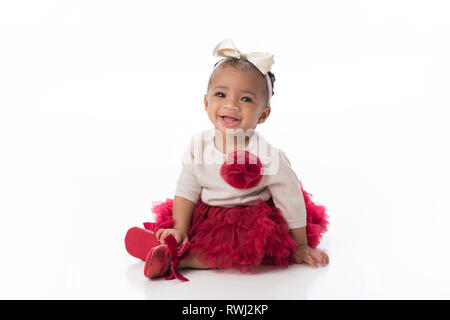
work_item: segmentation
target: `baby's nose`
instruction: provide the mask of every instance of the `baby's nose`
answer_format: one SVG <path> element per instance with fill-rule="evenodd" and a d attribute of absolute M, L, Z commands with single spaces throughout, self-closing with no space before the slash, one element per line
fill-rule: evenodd
<path fill-rule="evenodd" d="M 237 110 L 238 109 L 237 105 L 233 104 L 229 104 L 225 105 L 225 108 L 233 110 Z"/>

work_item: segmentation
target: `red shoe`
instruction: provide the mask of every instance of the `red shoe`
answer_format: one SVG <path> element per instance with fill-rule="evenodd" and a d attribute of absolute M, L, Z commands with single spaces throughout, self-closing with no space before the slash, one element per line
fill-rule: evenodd
<path fill-rule="evenodd" d="M 177 269 L 181 260 L 190 255 L 190 243 L 186 242 L 178 249 L 177 241 L 173 235 L 169 234 L 164 240 L 165 244 L 153 247 L 149 252 L 146 258 L 146 262 L 144 268 L 144 273 L 147 278 L 152 278 L 162 276 L 167 272 L 169 273 L 165 278 L 166 280 L 177 279 L 184 281 L 190 281 L 180 274 Z"/>
<path fill-rule="evenodd" d="M 136 227 L 132 227 L 134 228 L 129 229 L 125 237 L 125 246 L 128 253 L 133 256 L 140 259 L 145 261 L 148 254 L 151 249 L 156 246 L 160 245 L 160 243 L 157 239 L 155 234 L 151 231 Z"/>
<path fill-rule="evenodd" d="M 170 265 L 169 250 L 167 245 L 163 244 L 162 245 L 156 246 L 151 249 L 150 250 L 146 258 L 144 268 L 144 273 L 147 278 L 153 278 L 163 276 L 168 269 Z"/>

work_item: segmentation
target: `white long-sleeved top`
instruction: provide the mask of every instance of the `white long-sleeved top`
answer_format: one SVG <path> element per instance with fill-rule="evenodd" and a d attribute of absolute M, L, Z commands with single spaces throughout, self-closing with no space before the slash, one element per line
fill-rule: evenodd
<path fill-rule="evenodd" d="M 260 198 L 267 202 L 272 196 L 275 206 L 280 210 L 290 229 L 298 228 L 306 226 L 306 209 L 298 178 L 291 165 L 289 160 L 283 151 L 270 145 L 257 131 L 253 131 L 246 150 L 259 158 L 262 164 L 263 172 L 262 180 L 253 188 L 245 189 L 237 189 L 228 184 L 220 175 L 220 168 L 228 156 L 215 147 L 214 141 L 215 137 L 215 128 L 203 131 L 191 137 L 190 142 L 184 153 L 181 173 L 177 182 L 175 196 L 179 196 L 196 203 L 200 194 L 203 202 L 212 206 L 232 207 L 242 205 L 251 205 L 256 199 Z"/>

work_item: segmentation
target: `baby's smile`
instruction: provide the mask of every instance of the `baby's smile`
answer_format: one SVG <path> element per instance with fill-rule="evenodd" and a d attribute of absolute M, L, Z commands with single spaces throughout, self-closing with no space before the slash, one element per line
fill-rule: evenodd
<path fill-rule="evenodd" d="M 222 125 L 228 128 L 232 128 L 238 126 L 241 121 L 238 117 L 226 115 L 219 115 L 219 120 Z"/>

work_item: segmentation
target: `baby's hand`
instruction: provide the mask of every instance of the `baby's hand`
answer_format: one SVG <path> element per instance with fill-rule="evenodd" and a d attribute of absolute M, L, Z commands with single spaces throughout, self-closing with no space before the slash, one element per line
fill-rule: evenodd
<path fill-rule="evenodd" d="M 177 240 L 177 244 L 183 243 L 183 244 L 188 241 L 187 231 L 186 233 L 185 231 L 178 229 L 173 228 L 171 229 L 159 229 L 156 233 L 156 238 L 161 242 L 159 243 L 164 244 L 164 238 L 170 234 L 172 234 L 175 238 Z"/>
<path fill-rule="evenodd" d="M 328 255 L 324 252 L 320 250 L 314 249 L 306 245 L 302 245 L 297 247 L 296 251 L 294 253 L 294 261 L 299 264 L 305 262 L 309 264 L 312 268 L 317 268 L 317 263 L 324 267 L 329 263 L 329 259 Z"/>

